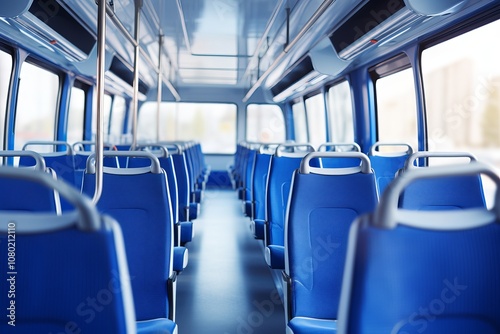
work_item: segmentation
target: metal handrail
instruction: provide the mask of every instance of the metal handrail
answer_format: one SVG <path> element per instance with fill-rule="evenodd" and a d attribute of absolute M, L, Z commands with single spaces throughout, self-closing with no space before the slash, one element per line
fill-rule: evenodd
<path fill-rule="evenodd" d="M 283 59 L 288 53 L 309 30 L 323 14 L 334 1 L 335 0 L 325 0 L 312 16 L 306 23 L 294 39 L 290 42 L 269 67 L 250 89 L 244 97 L 242 101 L 246 103 L 255 92 L 262 84 L 263 82 L 271 73 L 282 61 Z"/>

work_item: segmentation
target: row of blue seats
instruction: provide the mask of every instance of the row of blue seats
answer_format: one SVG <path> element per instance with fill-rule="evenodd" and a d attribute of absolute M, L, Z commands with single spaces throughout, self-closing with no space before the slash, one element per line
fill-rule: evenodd
<path fill-rule="evenodd" d="M 0 235 L 2 243 L 1 256 L 10 261 L 1 261 L 2 278 L 0 285 L 3 291 L 11 291 L 10 295 L 2 294 L 2 305 L 8 310 L 9 322 L 0 323 L 1 331 L 7 333 L 63 333 L 67 332 L 100 333 L 177 333 L 177 327 L 174 321 L 172 298 L 175 291 L 175 273 L 172 269 L 171 234 L 171 221 L 165 206 L 158 202 L 156 208 L 144 208 L 142 220 L 135 219 L 134 237 L 142 241 L 137 249 L 133 248 L 134 238 L 123 224 L 110 216 L 101 214 L 88 198 L 63 181 L 59 181 L 43 171 L 35 171 L 23 168 L 1 167 L 0 172 L 3 192 L 5 185 L 18 186 L 16 178 L 22 178 L 23 183 L 36 182 L 51 192 L 62 196 L 75 206 L 77 212 L 40 212 L 2 209 Z M 25 206 L 37 201 L 41 194 L 26 193 L 22 200 Z M 153 243 L 166 248 L 150 250 Z M 167 192 L 163 187 L 164 201 Z M 143 228 L 149 225 L 151 230 Z"/>
<path fill-rule="evenodd" d="M 178 141 L 174 142 L 164 142 L 156 143 L 156 149 L 162 156 L 160 145 L 169 148 L 176 167 L 176 174 L 181 192 L 180 199 L 181 210 L 180 214 L 183 221 L 195 219 L 199 211 L 199 204 L 210 171 L 205 162 L 200 143 L 189 141 L 183 142 Z M 89 156 L 93 153 L 94 142 L 77 142 L 70 146 L 67 142 L 57 141 L 32 141 L 25 144 L 22 150 L 26 150 L 32 147 L 53 147 L 55 151 L 48 153 L 40 153 L 44 158 L 47 166 L 53 169 L 58 177 L 74 185 L 77 189 L 81 189 L 83 173 Z M 110 168 L 127 167 L 129 160 L 125 157 L 116 157 L 112 155 L 104 157 L 103 165 Z M 104 148 L 108 151 L 130 151 L 130 145 L 120 145 L 106 144 Z M 32 158 L 22 157 L 19 162 L 20 165 L 33 165 Z M 139 150 L 151 148 L 151 144 L 142 144 L 134 148 Z M 64 209 L 66 202 L 62 203 Z"/>
<path fill-rule="evenodd" d="M 176 176 L 173 156 L 164 145 L 172 145 L 172 143 L 165 143 L 159 146 L 148 146 L 153 152 L 141 151 L 108 151 L 104 153 L 108 157 L 128 158 L 128 168 L 105 167 L 102 193 L 96 205 L 100 213 L 108 215 L 118 222 L 120 235 L 113 238 L 123 238 L 116 242 L 126 249 L 126 263 L 131 276 L 123 276 L 132 287 L 133 303 L 128 299 L 124 306 L 128 308 L 133 305 L 138 332 L 151 333 L 172 333 L 177 331 L 175 321 L 176 273 L 183 270 L 187 264 L 187 248 L 176 246 L 186 240 L 174 241 L 174 223 L 179 221 L 176 217 L 182 210 L 177 210 L 179 194 L 175 188 Z M 31 209 L 29 202 L 39 203 L 44 194 L 54 201 L 54 191 L 45 189 L 45 194 L 38 192 L 27 186 L 26 181 L 21 185 L 10 180 L 2 180 L 4 187 L 20 189 L 22 197 L 15 198 L 11 202 L 21 202 L 23 207 L 6 207 L 2 201 L 2 210 L 26 211 Z M 82 192 L 90 196 L 94 195 L 95 179 L 95 170 L 92 156 L 89 156 L 82 182 Z M 18 319 L 22 326 L 31 321 L 46 321 L 47 317 L 37 314 L 32 310 L 27 313 L 17 313 Z M 71 319 L 82 319 L 68 313 L 59 314 L 57 310 L 49 316 L 63 317 L 66 321 L 50 325 L 48 329 L 60 332 Z M 79 325 L 83 332 L 100 332 L 109 325 L 104 318 L 97 324 L 93 321 Z M 39 267 L 32 261 L 24 260 L 26 265 L 25 272 L 37 278 Z M 28 291 L 32 290 L 33 281 L 25 279 L 22 285 Z M 71 306 L 72 299 L 61 298 L 57 300 L 63 305 Z M 62 220 L 52 216 L 46 218 L 43 224 L 51 225 L 51 219 Z M 64 210 L 62 216 L 54 210 L 56 217 L 69 217 Z M 178 153 L 184 150 L 178 143 L 174 143 Z M 25 252 L 37 252 L 36 248 L 26 247 Z M 37 162 L 45 165 L 45 160 L 38 155 Z M 37 173 L 45 175 L 44 167 L 34 167 L 40 169 Z M 73 260 L 69 255 L 65 262 L 79 261 L 78 257 Z M 85 279 L 89 279 L 89 274 L 94 275 L 90 266 Z M 52 207 L 43 209 L 45 217 Z M 29 154 L 37 156 L 31 152 L 23 151 L 23 157 Z M 28 327 L 21 333 L 28 333 L 33 327 Z M 39 284 L 52 284 L 43 280 Z M 109 273 L 119 273 L 114 268 Z M 185 215 L 189 216 L 189 210 L 185 210 Z M 10 194 L 3 192 L 8 197 L 13 198 Z M 47 264 L 47 259 L 39 264 Z M 69 203 L 74 204 L 71 199 L 67 199 Z M 104 332 L 126 332 L 124 331 L 108 331 Z M 177 154 L 185 159 L 184 154 Z M 16 153 L 8 152 L 9 156 Z M 81 311 L 76 313 L 81 317 Z M 109 322 L 110 327 L 114 320 Z"/>
<path fill-rule="evenodd" d="M 294 159 L 299 161 L 300 168 L 281 169 L 278 174 L 280 179 L 274 186 L 268 183 L 265 199 L 268 211 L 279 211 L 274 217 L 267 216 L 264 231 L 267 249 L 266 258 L 271 268 L 282 270 L 286 286 L 285 300 L 288 328 L 290 333 L 306 333 L 335 332 L 340 315 L 339 306 L 340 295 L 345 293 L 348 282 L 342 280 L 348 247 L 348 233 L 353 221 L 363 214 L 371 212 L 383 205 L 378 205 L 377 177 L 373 174 L 370 158 L 361 153 L 306 153 L 307 149 L 292 145 L 278 147 L 269 160 L 267 182 L 272 180 L 273 168 L 286 164 L 282 151 L 289 151 L 288 164 Z M 480 176 L 469 171 L 452 177 L 427 179 L 422 179 L 407 185 L 403 191 L 399 190 L 394 210 L 446 210 L 457 209 L 486 210 Z M 354 320 L 354 327 L 344 327 L 344 333 L 390 333 L 392 328 L 376 331 L 377 316 L 366 315 L 363 319 L 370 319 L 371 323 L 363 328 L 356 323 L 361 318 L 356 309 L 351 315 Z M 462 154 L 435 154 L 427 152 L 418 152 L 403 162 L 403 176 L 414 173 L 415 163 L 422 159 L 437 156 L 454 157 Z M 369 291 L 363 291 L 356 302 L 368 307 L 376 308 L 375 304 L 365 304 L 364 293 L 380 298 L 377 286 L 378 282 L 374 282 Z M 401 277 L 387 277 L 388 288 L 407 283 L 406 281 L 398 282 Z M 397 244 L 391 248 L 396 258 L 400 249 L 405 250 L 405 244 Z M 405 263 L 401 261 L 392 269 L 405 271 Z M 258 158 L 267 147 L 263 145 L 257 155 L 256 170 L 260 164 Z M 417 226 L 434 228 L 424 219 Z M 258 236 L 260 223 L 256 221 L 254 230 Z M 384 178 L 394 178 L 394 173 L 385 173 Z M 417 272 L 425 269 L 411 267 L 410 271 Z M 283 219 L 276 225 L 270 219 Z M 406 326 L 402 331 L 410 332 L 411 327 Z M 471 167 L 476 163 L 473 157 L 467 156 L 472 160 Z M 410 318 L 418 324 L 421 319 Z M 307 157 L 300 159 L 300 151 Z M 397 159 L 400 154 L 389 154 Z M 347 303 L 352 302 L 351 298 L 345 298 Z M 383 261 L 376 261 L 383 268 Z M 353 159 L 357 159 L 358 163 L 352 164 Z M 393 274 L 382 269 L 382 273 Z M 481 310 L 491 307 L 490 303 Z M 394 297 L 407 298 L 403 295 Z M 416 299 L 415 295 L 407 296 Z"/>

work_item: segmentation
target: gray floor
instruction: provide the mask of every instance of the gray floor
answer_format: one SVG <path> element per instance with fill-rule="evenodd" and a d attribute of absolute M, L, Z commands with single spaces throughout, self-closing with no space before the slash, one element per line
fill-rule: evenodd
<path fill-rule="evenodd" d="M 240 203 L 235 192 L 230 190 L 210 190 L 205 193 L 201 216 L 194 221 L 195 235 L 193 242 L 187 244 L 189 251 L 189 267 L 178 277 L 177 292 L 177 322 L 180 334 L 218 334 L 285 333 L 284 311 L 270 271 L 265 262 L 260 242 L 253 238 L 249 230 L 249 219 L 242 216 Z"/>

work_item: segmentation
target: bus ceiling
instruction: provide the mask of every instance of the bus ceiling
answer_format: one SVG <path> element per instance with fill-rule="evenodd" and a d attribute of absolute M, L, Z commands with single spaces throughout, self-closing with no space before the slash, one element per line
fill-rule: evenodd
<path fill-rule="evenodd" d="M 238 90 L 244 102 L 251 100 L 256 91 L 263 93 L 265 100 L 279 102 L 290 99 L 336 78 L 346 71 L 399 48 L 421 36 L 424 31 L 442 29 L 459 17 L 472 15 L 482 8 L 494 4 L 495 0 L 359 0 L 353 1 L 317 0 L 258 0 L 248 1 L 226 0 L 138 0 L 132 1 L 106 0 L 107 20 L 105 77 L 106 85 L 119 89 L 131 98 L 134 93 L 135 21 L 139 24 L 139 46 L 140 72 L 138 82 L 140 100 L 156 96 L 159 79 L 167 89 L 162 94 L 165 100 L 183 100 L 182 92 L 188 87 L 212 87 Z M 39 43 L 27 51 L 70 69 L 85 77 L 95 78 L 97 71 L 97 6 L 95 1 L 67 0 L 17 0 L 0 4 L 0 33 L 14 44 L 33 45 L 33 39 Z M 304 58 L 311 63 L 309 71 L 296 75 Z M 135 15 L 136 5 L 140 8 L 139 21 Z"/>

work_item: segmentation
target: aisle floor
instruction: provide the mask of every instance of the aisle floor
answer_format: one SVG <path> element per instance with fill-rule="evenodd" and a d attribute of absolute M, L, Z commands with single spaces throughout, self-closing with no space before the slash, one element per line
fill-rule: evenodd
<path fill-rule="evenodd" d="M 177 290 L 177 322 L 180 334 L 250 334 L 285 333 L 285 321 L 283 307 L 270 270 L 265 262 L 261 242 L 253 238 L 249 229 L 250 220 L 241 214 L 241 204 L 233 190 L 210 190 L 205 192 L 205 196 L 200 217 L 194 221 L 195 235 L 193 242 L 187 244 L 189 251 L 189 264 L 185 271 L 178 277 Z"/>

